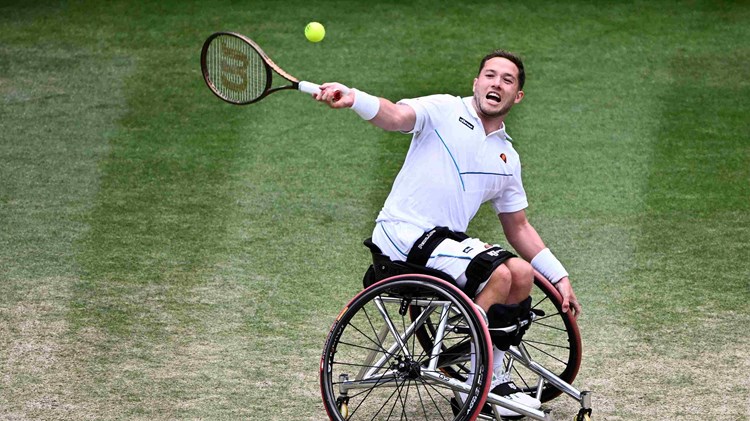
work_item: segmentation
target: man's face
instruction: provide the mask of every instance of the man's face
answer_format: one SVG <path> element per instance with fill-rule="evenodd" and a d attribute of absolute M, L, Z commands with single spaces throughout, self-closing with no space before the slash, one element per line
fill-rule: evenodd
<path fill-rule="evenodd" d="M 474 81 L 473 89 L 475 106 L 478 112 L 489 117 L 505 116 L 514 104 L 520 102 L 524 95 L 520 88 L 518 77 L 518 69 L 514 63 L 507 59 L 500 57 L 496 57 L 487 61 L 485 65 L 478 76 Z"/>

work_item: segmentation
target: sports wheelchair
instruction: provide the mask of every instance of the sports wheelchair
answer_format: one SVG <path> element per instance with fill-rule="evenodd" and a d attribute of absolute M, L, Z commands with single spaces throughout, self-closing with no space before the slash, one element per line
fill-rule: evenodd
<path fill-rule="evenodd" d="M 532 419 L 548 421 L 554 419 L 550 411 L 531 408 L 489 392 L 492 373 L 492 344 L 485 314 L 455 284 L 453 279 L 441 271 L 400 261 L 390 261 L 372 242 L 365 240 L 373 255 L 373 262 L 364 278 L 365 289 L 355 296 L 338 315 L 325 342 L 320 369 L 320 385 L 325 408 L 331 420 L 341 421 L 348 420 L 502 420 L 497 405 Z M 553 285 L 540 274 L 535 273 L 532 311 L 529 320 L 519 323 L 531 323 L 520 344 L 507 350 L 504 363 L 517 387 L 544 403 L 564 394 L 578 401 L 580 408 L 573 420 L 588 421 L 591 415 L 590 392 L 576 390 L 571 384 L 577 375 L 581 360 L 581 337 L 576 321 L 568 313 L 561 313 L 561 297 Z M 517 325 L 505 329 L 510 333 L 521 326 Z"/>

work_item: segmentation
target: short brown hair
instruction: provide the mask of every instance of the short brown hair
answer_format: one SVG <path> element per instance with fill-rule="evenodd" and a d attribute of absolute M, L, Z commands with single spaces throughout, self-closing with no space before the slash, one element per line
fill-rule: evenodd
<path fill-rule="evenodd" d="M 516 65 L 518 69 L 518 77 L 520 89 L 523 89 L 525 81 L 525 72 L 523 63 L 520 57 L 513 53 L 503 50 L 496 50 L 491 53 L 485 56 L 480 63 L 478 75 L 482 71 L 487 61 L 493 58 L 504 58 L 510 61 Z"/>

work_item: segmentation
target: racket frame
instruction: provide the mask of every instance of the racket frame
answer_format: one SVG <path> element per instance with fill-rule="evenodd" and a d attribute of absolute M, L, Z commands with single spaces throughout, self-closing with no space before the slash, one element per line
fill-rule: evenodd
<path fill-rule="evenodd" d="M 235 32 L 221 31 L 212 34 L 207 38 L 203 45 L 201 52 L 201 66 L 203 78 L 209 89 L 217 96 L 221 99 L 227 102 L 238 105 L 245 105 L 254 103 L 259 101 L 272 93 L 282 90 L 292 89 L 299 90 L 311 94 L 319 92 L 319 86 L 309 82 L 302 82 L 279 67 L 263 50 L 256 42 L 244 35 Z M 234 100 L 226 96 L 217 88 L 209 74 L 207 63 L 208 50 L 211 43 L 220 36 L 229 36 L 237 38 L 244 42 L 257 52 L 263 61 L 266 74 L 266 85 L 260 96 L 248 101 L 240 101 Z M 274 72 L 292 84 L 275 87 L 272 87 Z"/>

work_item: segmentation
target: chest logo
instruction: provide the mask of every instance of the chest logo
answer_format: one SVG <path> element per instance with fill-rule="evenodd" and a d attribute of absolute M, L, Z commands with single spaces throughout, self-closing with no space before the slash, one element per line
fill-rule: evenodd
<path fill-rule="evenodd" d="M 459 117 L 459 121 L 466 126 L 472 130 L 474 129 L 474 125 L 472 124 L 468 121 L 462 117 Z"/>
<path fill-rule="evenodd" d="M 505 154 L 503 153 L 502 153 L 499 155 L 501 159 L 504 163 L 507 163 L 507 158 Z"/>

